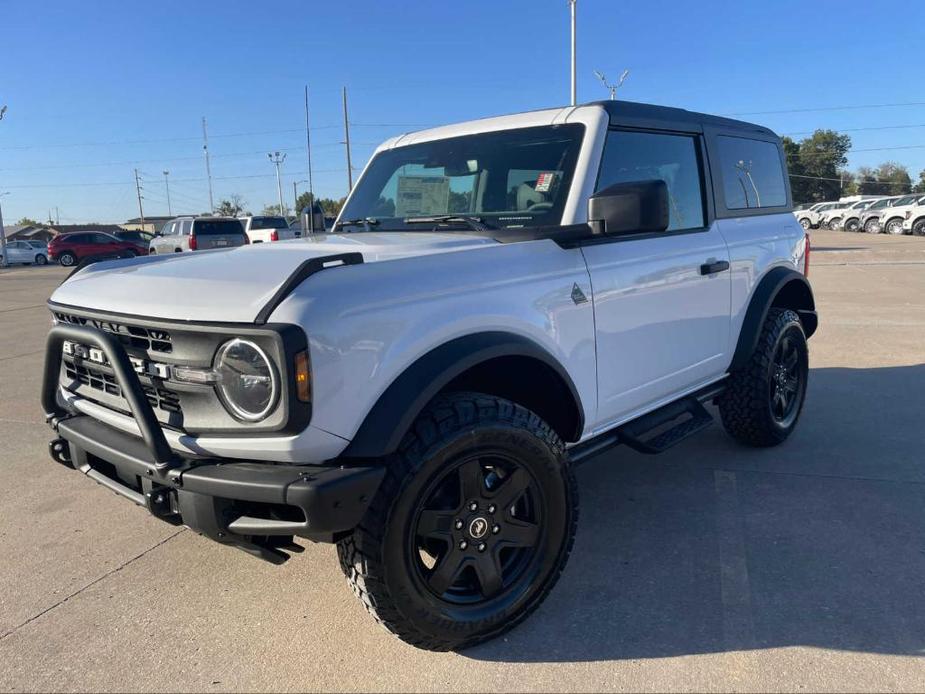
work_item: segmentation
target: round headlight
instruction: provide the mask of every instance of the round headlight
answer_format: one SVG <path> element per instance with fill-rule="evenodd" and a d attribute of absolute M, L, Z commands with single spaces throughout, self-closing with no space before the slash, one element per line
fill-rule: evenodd
<path fill-rule="evenodd" d="M 250 341 L 239 339 L 235 339 L 225 343 L 219 350 L 216 359 L 216 370 L 218 374 L 218 389 L 227 408 L 233 416 L 241 420 L 254 422 L 265 418 L 277 402 L 278 390 L 277 376 L 270 360 L 262 349 Z"/>

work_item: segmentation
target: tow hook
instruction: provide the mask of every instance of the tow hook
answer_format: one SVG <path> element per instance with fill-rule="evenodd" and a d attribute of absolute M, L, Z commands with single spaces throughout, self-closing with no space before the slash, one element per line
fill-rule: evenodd
<path fill-rule="evenodd" d="M 60 437 L 49 441 L 49 451 L 50 455 L 54 461 L 72 469 L 73 465 L 68 442 Z"/>

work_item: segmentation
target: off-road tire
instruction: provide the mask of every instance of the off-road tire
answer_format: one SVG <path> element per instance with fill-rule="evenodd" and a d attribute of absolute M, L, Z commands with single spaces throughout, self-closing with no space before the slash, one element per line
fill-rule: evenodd
<path fill-rule="evenodd" d="M 505 399 L 477 393 L 463 392 L 439 396 L 421 413 L 388 463 L 386 475 L 364 518 L 352 534 L 336 544 L 340 564 L 350 586 L 376 621 L 404 641 L 422 649 L 441 651 L 465 648 L 495 637 L 517 626 L 541 604 L 560 577 L 573 545 L 578 515 L 577 489 L 561 438 L 532 411 Z M 500 440 L 518 449 L 522 460 L 536 466 L 531 474 L 539 474 L 544 496 L 557 501 L 562 517 L 538 540 L 543 552 L 537 574 L 515 601 L 494 612 L 485 603 L 465 620 L 465 609 L 435 606 L 441 600 L 417 588 L 403 549 L 417 500 L 429 482 L 466 451 L 497 444 Z"/>
<path fill-rule="evenodd" d="M 747 364 L 730 375 L 727 388 L 717 401 L 724 427 L 733 438 L 744 444 L 756 447 L 768 447 L 780 444 L 791 434 L 797 423 L 805 400 L 808 371 L 808 352 L 805 333 L 797 313 L 788 309 L 770 308 L 756 347 Z M 800 362 L 800 377 L 798 398 L 795 415 L 792 420 L 783 425 L 772 414 L 771 398 L 774 361 L 778 348 L 785 335 L 796 341 Z"/>

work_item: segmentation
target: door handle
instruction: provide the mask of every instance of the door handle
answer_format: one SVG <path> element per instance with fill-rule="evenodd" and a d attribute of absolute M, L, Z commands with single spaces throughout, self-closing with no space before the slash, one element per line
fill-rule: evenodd
<path fill-rule="evenodd" d="M 700 275 L 709 275 L 718 273 L 730 269 L 730 262 L 723 260 L 718 261 L 708 261 L 700 266 Z"/>

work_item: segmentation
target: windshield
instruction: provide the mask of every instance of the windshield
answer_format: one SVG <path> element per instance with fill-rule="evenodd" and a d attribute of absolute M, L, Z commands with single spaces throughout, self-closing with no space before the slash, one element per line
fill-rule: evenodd
<path fill-rule="evenodd" d="M 243 233 L 243 226 L 236 220 L 195 220 L 193 232 L 196 236 L 215 235 L 239 235 Z"/>
<path fill-rule="evenodd" d="M 374 157 L 340 215 L 341 224 L 353 220 L 374 219 L 376 231 L 421 229 L 422 225 L 408 219 L 448 215 L 478 217 L 486 228 L 498 228 L 553 225 L 560 222 L 584 131 L 583 125 L 572 124 L 492 132 L 438 140 L 383 151 Z M 443 223 L 464 229 L 472 225 L 451 220 Z"/>
<path fill-rule="evenodd" d="M 251 220 L 251 229 L 257 230 L 264 229 L 285 229 L 289 226 L 285 219 L 281 217 L 253 217 Z"/>

